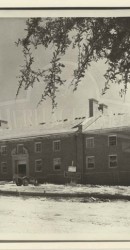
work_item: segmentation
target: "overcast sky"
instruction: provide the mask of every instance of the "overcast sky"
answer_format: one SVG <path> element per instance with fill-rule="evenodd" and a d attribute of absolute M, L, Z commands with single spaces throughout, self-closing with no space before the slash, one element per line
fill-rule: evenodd
<path fill-rule="evenodd" d="M 17 41 L 19 37 L 23 37 L 25 33 L 25 27 L 26 19 L 18 18 L 0 18 L 0 115 L 2 119 L 7 119 L 10 124 L 16 125 L 16 123 L 21 124 L 21 120 L 26 119 L 25 116 L 27 116 L 30 124 L 34 122 L 34 120 L 31 116 L 31 111 L 34 115 L 34 111 L 38 117 L 39 122 L 43 122 L 46 120 L 52 119 L 51 104 L 49 100 L 43 103 L 40 107 L 36 108 L 37 107 L 37 103 L 41 95 L 42 87 L 42 83 L 36 84 L 34 88 L 28 91 L 29 92 L 22 91 L 18 99 L 15 102 L 15 97 L 17 89 L 18 83 L 17 77 L 19 74 L 20 66 L 23 62 L 23 56 L 20 48 L 15 46 L 15 41 Z M 64 118 L 62 119 L 73 117 L 86 115 L 88 112 L 88 98 L 95 98 L 101 102 L 103 102 L 109 106 L 109 112 L 119 112 L 124 111 L 128 112 L 130 105 L 129 97 L 130 91 L 128 91 L 125 102 L 119 96 L 119 85 L 113 85 L 109 91 L 102 98 L 101 93 L 101 89 L 103 88 L 105 80 L 103 76 L 105 72 L 106 65 L 102 62 L 97 63 L 93 63 L 91 68 L 87 71 L 85 77 L 80 84 L 77 91 L 73 93 L 73 88 L 68 86 L 72 78 L 72 72 L 76 65 L 76 56 L 74 51 L 70 51 L 64 58 L 67 66 L 63 74 L 67 81 L 64 87 L 62 87 L 59 93 L 57 98 L 58 102 L 58 107 L 53 116 L 55 116 L 59 119 Z M 43 68 L 47 67 L 52 51 L 46 51 L 40 48 L 37 52 L 36 63 L 40 65 L 43 64 Z"/>

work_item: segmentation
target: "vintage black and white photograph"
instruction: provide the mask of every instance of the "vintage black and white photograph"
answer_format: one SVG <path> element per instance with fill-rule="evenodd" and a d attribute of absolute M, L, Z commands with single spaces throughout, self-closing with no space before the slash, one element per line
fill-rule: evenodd
<path fill-rule="evenodd" d="M 100 16 L 100 11 L 94 12 L 87 10 L 82 13 L 82 9 L 79 15 L 68 13 L 47 15 L 45 11 L 34 16 L 29 15 L 13 17 L 0 17 L 0 240 L 83 240 L 87 241 L 104 240 L 130 240 L 130 98 L 130 12 L 125 13 L 105 11 Z"/>

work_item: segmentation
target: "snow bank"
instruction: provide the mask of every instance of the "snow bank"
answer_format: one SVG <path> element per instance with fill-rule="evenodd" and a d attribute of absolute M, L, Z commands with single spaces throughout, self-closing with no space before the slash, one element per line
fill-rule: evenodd
<path fill-rule="evenodd" d="M 71 194 L 83 194 L 87 193 L 88 194 L 92 194 L 92 195 L 96 193 L 101 194 L 119 195 L 130 196 L 130 186 L 109 186 L 91 185 L 82 185 L 78 184 L 74 186 L 70 185 L 63 185 L 47 184 L 43 184 L 36 186 L 31 185 L 27 186 L 17 186 L 12 182 L 2 182 L 4 181 L 0 182 L 0 191 L 12 191 L 21 192 L 40 193 L 55 193 L 66 194 L 64 193 Z"/>

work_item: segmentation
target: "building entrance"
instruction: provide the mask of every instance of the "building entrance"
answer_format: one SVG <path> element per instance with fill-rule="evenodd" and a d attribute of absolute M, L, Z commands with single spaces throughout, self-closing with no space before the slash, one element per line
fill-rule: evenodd
<path fill-rule="evenodd" d="M 19 175 L 24 177 L 25 176 L 29 176 L 29 162 L 28 153 L 26 148 L 22 148 L 24 149 L 23 154 L 18 154 L 17 152 L 17 148 L 14 148 L 12 152 L 12 156 L 13 168 L 13 176 L 15 175 Z"/>
<path fill-rule="evenodd" d="M 17 171 L 19 175 L 27 176 L 26 175 L 26 164 L 18 164 L 17 169 L 19 170 Z"/>

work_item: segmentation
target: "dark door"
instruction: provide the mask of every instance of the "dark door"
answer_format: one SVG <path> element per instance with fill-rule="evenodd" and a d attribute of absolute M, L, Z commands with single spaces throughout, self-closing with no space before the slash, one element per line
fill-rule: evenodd
<path fill-rule="evenodd" d="M 18 174 L 23 175 L 23 176 L 26 175 L 26 164 L 18 164 Z"/>

